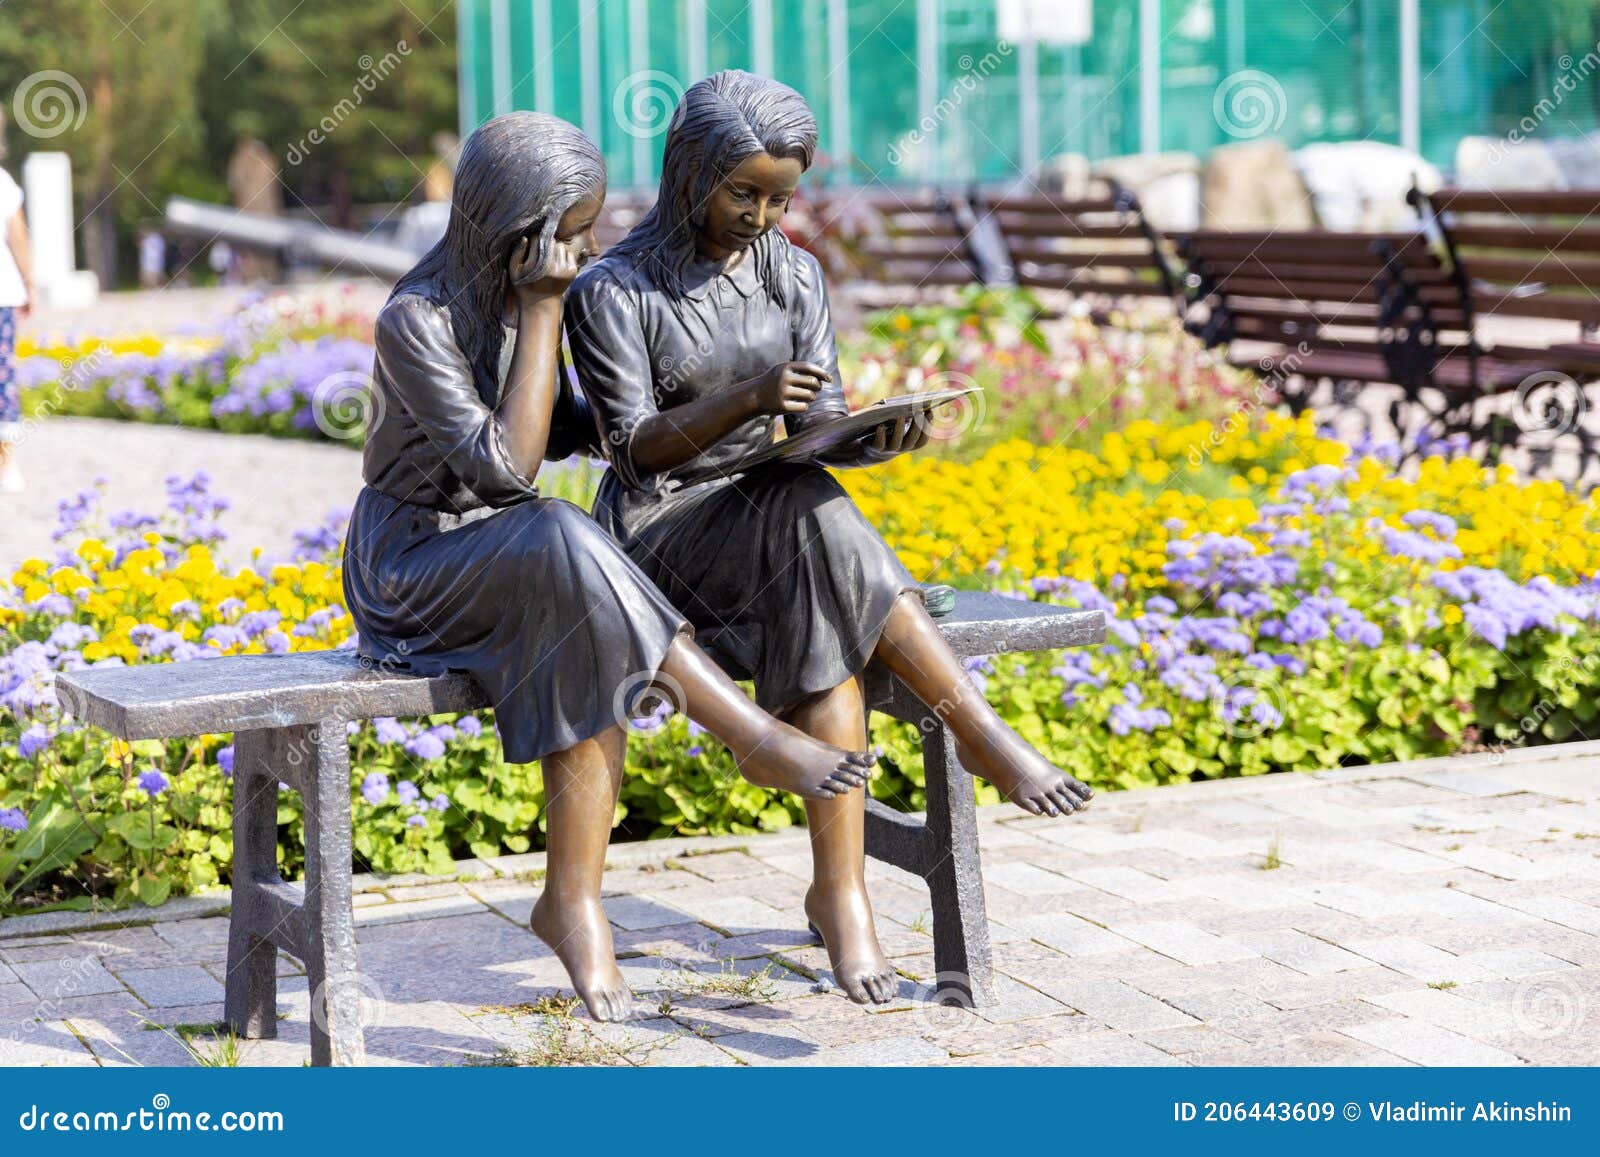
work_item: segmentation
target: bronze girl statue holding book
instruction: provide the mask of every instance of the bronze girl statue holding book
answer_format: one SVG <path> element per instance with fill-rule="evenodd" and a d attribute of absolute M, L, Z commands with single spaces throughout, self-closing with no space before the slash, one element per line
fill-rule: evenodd
<path fill-rule="evenodd" d="M 594 1018 L 613 1021 L 630 1015 L 633 999 L 616 966 L 599 886 L 623 768 L 625 725 L 642 691 L 665 685 L 685 712 L 729 745 L 746 779 L 821 802 L 862 787 L 872 757 L 809 736 L 761 711 L 692 640 L 692 626 L 588 514 L 568 501 L 540 496 L 534 481 L 540 463 L 593 443 L 594 421 L 567 381 L 559 358 L 563 296 L 584 261 L 598 250 L 592 229 L 605 195 L 605 169 L 595 145 L 576 128 L 554 117 L 525 112 L 496 117 L 471 134 L 462 149 L 446 236 L 399 281 L 376 323 L 375 416 L 364 446 L 363 481 L 347 533 L 342 582 L 364 660 L 422 673 L 471 672 L 488 691 L 507 762 L 541 761 L 547 804 L 548 873 L 530 925 L 562 961 Z"/>
<path fill-rule="evenodd" d="M 776 228 L 817 146 L 817 124 L 801 96 L 785 84 L 729 69 L 690 86 L 668 126 L 658 202 L 630 233 L 574 281 L 565 315 L 568 345 L 610 463 L 596 499 L 595 517 L 696 629 L 696 638 L 729 673 L 754 680 L 758 703 L 816 738 L 850 750 L 868 746 L 860 673 L 876 658 L 936 710 L 958 739 L 962 763 L 1033 814 L 1070 814 L 1087 804 L 1091 789 L 1059 771 L 1006 725 L 973 685 L 927 613 L 918 583 L 822 464 L 777 462 L 740 472 L 741 459 L 772 440 L 779 416 L 790 434 L 846 414 L 827 296 L 818 262 Z M 806 801 L 815 869 L 805 911 L 827 946 L 837 981 L 853 1000 L 883 1003 L 892 999 L 897 982 L 876 938 L 863 878 L 864 792 Z M 868 465 L 921 445 L 924 427 L 902 418 L 824 457 L 826 466 Z"/>

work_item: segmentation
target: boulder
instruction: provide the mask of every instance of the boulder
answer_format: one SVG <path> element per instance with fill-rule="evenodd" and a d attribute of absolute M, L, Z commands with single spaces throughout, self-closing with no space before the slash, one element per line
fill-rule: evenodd
<path fill-rule="evenodd" d="M 1377 231 L 1414 227 L 1417 215 L 1404 198 L 1414 183 L 1425 192 L 1433 192 L 1442 183 L 1439 171 L 1414 151 L 1374 140 L 1313 144 L 1297 150 L 1289 158 L 1310 193 L 1319 222 L 1328 229 Z"/>
<path fill-rule="evenodd" d="M 1167 231 L 1187 231 L 1198 227 L 1200 214 L 1200 159 L 1187 151 L 1156 154 L 1142 154 L 1112 158 L 1097 162 L 1091 168 L 1091 175 L 1131 190 L 1138 198 L 1147 218 L 1159 229 Z"/>
<path fill-rule="evenodd" d="M 1461 187 L 1515 191 L 1600 188 L 1600 146 L 1584 137 L 1565 137 L 1516 141 L 1501 137 L 1464 137 L 1458 145 L 1456 156 L 1456 178 Z"/>
<path fill-rule="evenodd" d="M 1213 150 L 1205 162 L 1201 183 L 1201 216 L 1203 227 L 1228 229 L 1311 228 L 1317 224 L 1311 198 L 1301 178 L 1290 162 L 1288 151 L 1280 141 L 1268 139 L 1221 146 Z"/>

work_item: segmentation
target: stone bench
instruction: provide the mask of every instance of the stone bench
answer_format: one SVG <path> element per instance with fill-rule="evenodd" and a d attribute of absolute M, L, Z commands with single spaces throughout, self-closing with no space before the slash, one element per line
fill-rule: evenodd
<path fill-rule="evenodd" d="M 346 723 L 381 716 L 413 717 L 487 707 L 485 694 L 469 676 L 422 677 L 366 665 L 350 649 L 272 656 L 239 656 L 172 664 L 99 668 L 58 675 L 56 692 L 63 707 L 78 719 L 129 741 L 234 732 L 232 895 L 224 1020 L 246 1039 L 276 1036 L 276 952 L 280 948 L 304 963 L 311 1001 L 312 1064 L 361 1064 L 363 1048 L 352 895 L 351 783 Z M 987 1005 L 995 1001 L 971 777 L 957 764 L 952 738 L 929 709 L 883 670 L 873 667 L 867 679 L 870 708 L 916 725 L 923 739 L 927 801 L 925 821 L 867 800 L 867 854 L 925 878 L 930 889 L 939 998 Z M 1103 641 L 1105 629 L 1101 611 L 1076 611 L 984 593 L 961 592 L 952 611 L 938 620 L 948 642 L 961 657 L 1074 647 Z M 286 882 L 277 871 L 276 807 L 280 780 L 299 792 L 304 802 L 305 874 L 303 885 Z"/>

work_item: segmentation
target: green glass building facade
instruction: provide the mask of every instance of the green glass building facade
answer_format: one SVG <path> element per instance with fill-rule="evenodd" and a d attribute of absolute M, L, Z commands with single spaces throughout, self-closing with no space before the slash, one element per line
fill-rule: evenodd
<path fill-rule="evenodd" d="M 615 187 L 653 183 L 670 108 L 688 83 L 720 68 L 739 67 L 777 77 L 804 93 L 818 117 L 830 179 L 853 182 L 1005 181 L 1058 154 L 1113 155 L 1174 150 L 1202 153 L 1234 140 L 1276 135 L 1292 147 L 1312 142 L 1368 139 L 1408 145 L 1447 169 L 1462 135 L 1578 136 L 1600 128 L 1600 2 L 1580 0 L 457 0 L 462 130 L 510 109 L 543 109 L 579 124 L 602 146 Z"/>

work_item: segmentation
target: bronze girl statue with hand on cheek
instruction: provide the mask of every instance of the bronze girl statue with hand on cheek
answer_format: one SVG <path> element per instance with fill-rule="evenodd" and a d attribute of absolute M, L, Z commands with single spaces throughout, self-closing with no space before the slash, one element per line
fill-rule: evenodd
<path fill-rule="evenodd" d="M 754 680 L 759 704 L 819 739 L 853 750 L 868 746 L 860 673 L 878 659 L 937 712 L 957 737 L 962 763 L 1033 814 L 1062 815 L 1084 807 L 1091 790 L 1054 767 L 1004 723 L 976 689 L 926 611 L 918 583 L 827 470 L 812 464 L 772 464 L 734 475 L 741 458 L 773 439 L 779 416 L 790 434 L 846 412 L 825 286 L 816 258 L 788 242 L 777 226 L 817 146 L 816 122 L 800 94 L 776 81 L 729 69 L 689 87 L 667 130 L 659 200 L 627 237 L 575 280 L 566 315 L 568 345 L 611 463 L 596 500 L 595 517 L 693 624 L 707 649 L 730 673 Z M 875 935 L 863 877 L 864 793 L 806 803 L 815 867 L 805 911 L 826 944 L 839 986 L 858 1002 L 892 1000 L 897 983 Z M 863 465 L 918 447 L 926 433 L 900 421 L 833 455 L 829 465 Z"/>
<path fill-rule="evenodd" d="M 530 925 L 561 959 L 593 1017 L 610 1021 L 631 1015 L 632 997 L 615 964 L 611 935 L 600 901 L 601 874 L 622 775 L 626 724 L 642 691 L 667 688 L 685 712 L 729 745 L 746 779 L 822 801 L 861 787 L 872 758 L 812 738 L 762 712 L 692 640 L 693 628 L 587 513 L 568 501 L 541 497 L 533 483 L 540 463 L 592 445 L 595 423 L 559 365 L 563 296 L 585 260 L 599 250 L 592 230 L 605 196 L 605 170 L 597 148 L 577 128 L 552 116 L 523 112 L 494 118 L 469 136 L 462 150 L 446 236 L 397 285 L 376 321 L 375 415 L 364 446 L 363 487 L 351 518 L 344 550 L 343 585 L 364 660 L 418 673 L 470 672 L 489 692 L 506 762 L 541 761 L 547 808 L 548 874 Z"/>

